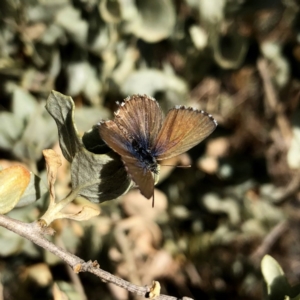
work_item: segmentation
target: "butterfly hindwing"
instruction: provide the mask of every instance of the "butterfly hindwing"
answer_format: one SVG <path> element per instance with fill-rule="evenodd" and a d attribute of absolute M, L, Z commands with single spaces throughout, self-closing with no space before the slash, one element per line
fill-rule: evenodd
<path fill-rule="evenodd" d="M 195 110 L 191 108 L 186 108 L 182 106 L 170 110 L 167 115 L 158 136 L 154 147 L 154 151 L 158 160 L 161 160 L 174 157 L 187 151 L 198 144 L 214 131 L 217 125 L 217 123 L 212 116 L 203 111 Z"/>
<path fill-rule="evenodd" d="M 152 174 L 150 170 L 144 169 L 142 167 L 140 163 L 136 158 L 132 157 L 125 157 L 124 156 L 123 161 L 129 174 L 133 181 L 137 184 L 139 189 L 141 193 L 145 198 L 149 199 L 153 196 L 154 192 L 154 179 Z"/>

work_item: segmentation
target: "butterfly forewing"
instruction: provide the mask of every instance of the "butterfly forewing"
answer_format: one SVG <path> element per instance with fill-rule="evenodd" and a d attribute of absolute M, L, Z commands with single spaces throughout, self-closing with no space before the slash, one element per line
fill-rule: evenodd
<path fill-rule="evenodd" d="M 154 179 L 152 174 L 150 170 L 143 169 L 140 163 L 136 158 L 132 157 L 122 157 L 123 161 L 129 174 L 133 181 L 137 184 L 140 191 L 142 195 L 148 199 L 149 199 L 153 196 L 154 190 Z"/>
<path fill-rule="evenodd" d="M 147 96 L 135 95 L 128 98 L 119 106 L 119 110 L 115 114 L 115 121 L 127 130 L 130 134 L 131 138 L 135 140 L 138 144 L 147 148 L 151 148 L 154 144 L 155 140 L 162 125 L 163 116 L 158 104 L 156 100 Z"/>
<path fill-rule="evenodd" d="M 110 121 L 101 122 L 99 126 L 99 132 L 102 139 L 109 147 L 120 155 L 123 156 L 131 156 L 130 150 L 130 140 L 128 139 L 128 135 L 127 131 L 123 128 L 119 126 L 113 121 L 109 120 Z"/>
<path fill-rule="evenodd" d="M 191 108 L 179 107 L 171 110 L 168 113 L 163 124 L 162 128 L 159 133 L 154 147 L 154 151 L 157 158 L 159 160 L 165 159 L 176 156 L 187 151 L 202 141 L 215 130 L 217 124 L 213 117 L 202 111 L 195 110 Z"/>

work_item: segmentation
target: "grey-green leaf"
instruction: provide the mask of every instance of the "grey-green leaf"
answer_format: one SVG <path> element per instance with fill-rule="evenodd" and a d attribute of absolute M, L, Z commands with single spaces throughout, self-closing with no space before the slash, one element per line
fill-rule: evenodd
<path fill-rule="evenodd" d="M 18 139 L 13 148 L 13 153 L 18 157 L 26 158 L 31 161 L 35 162 L 41 158 L 42 154 L 42 150 L 53 145 L 56 140 L 55 129 L 55 125 L 52 121 L 50 117 L 44 110 L 44 105 L 36 105 L 34 112 L 28 117 L 28 121 L 21 137 Z"/>
<path fill-rule="evenodd" d="M 92 202 L 99 203 L 105 201 L 114 199 L 127 192 L 132 183 L 128 177 L 124 166 L 119 156 L 108 148 L 101 139 L 98 130 L 97 126 L 85 134 L 82 139 L 78 136 L 76 127 L 73 120 L 74 112 L 74 104 L 72 98 L 66 96 L 52 90 L 47 102 L 46 108 L 51 115 L 55 119 L 58 129 L 60 146 L 65 157 L 71 164 L 71 180 L 73 189 L 79 188 L 79 194 Z"/>
<path fill-rule="evenodd" d="M 128 12 L 130 11 L 126 8 L 127 14 L 123 16 L 127 21 L 127 30 L 131 32 L 138 37 L 148 42 L 152 43 L 157 42 L 170 36 L 173 32 L 176 20 L 175 9 L 173 1 L 169 0 L 153 0 L 149 1 L 125 1 L 120 1 L 121 4 L 124 3 L 123 6 L 127 8 L 130 4 L 131 7 L 130 18 Z M 122 6 L 123 15 L 125 10 L 124 10 Z"/>
<path fill-rule="evenodd" d="M 37 104 L 36 100 L 29 92 L 22 88 L 14 85 L 13 89 L 12 110 L 13 112 L 18 118 L 23 119 L 30 117 L 30 115 L 34 113 Z"/>
<path fill-rule="evenodd" d="M 14 207 L 22 207 L 30 204 L 36 201 L 42 197 L 47 191 L 47 189 L 46 185 L 42 182 L 41 178 L 30 172 L 30 181 L 26 189 L 17 205 Z"/>
<path fill-rule="evenodd" d="M 24 126 L 24 121 L 12 113 L 8 112 L 1 112 L 0 115 L 0 124 L 1 122 L 0 131 L 0 148 L 8 150 L 12 148 L 16 140 L 21 136 Z"/>
<path fill-rule="evenodd" d="M 79 151 L 74 157 L 71 168 L 72 185 L 73 189 L 79 186 L 81 187 L 79 194 L 92 202 L 99 203 L 109 200 L 114 199 L 127 192 L 127 191 L 131 186 L 131 180 L 128 178 L 127 173 L 119 156 L 112 152 L 108 154 L 95 154 L 83 149 L 83 151 Z"/>
<path fill-rule="evenodd" d="M 60 147 L 65 158 L 70 162 L 72 161 L 76 153 L 82 146 L 81 140 L 78 136 L 76 127 L 73 120 L 74 116 L 74 103 L 71 97 L 67 96 L 55 91 L 51 91 L 50 95 L 47 101 L 46 108 L 49 113 L 54 119 L 57 125 L 59 138 Z"/>

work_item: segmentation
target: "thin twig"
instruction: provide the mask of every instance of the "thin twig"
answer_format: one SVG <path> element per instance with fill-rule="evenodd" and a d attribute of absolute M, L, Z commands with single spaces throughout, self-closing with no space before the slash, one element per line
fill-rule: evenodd
<path fill-rule="evenodd" d="M 16 220 L 4 215 L 0 215 L 0 226 L 4 227 L 29 240 L 62 259 L 66 263 L 73 269 L 80 265 L 80 272 L 88 272 L 93 274 L 99 277 L 103 281 L 112 283 L 129 291 L 136 294 L 145 297 L 149 293 L 150 287 L 148 286 L 139 286 L 135 285 L 112 274 L 101 269 L 94 264 L 90 262 L 86 262 L 79 257 L 69 252 L 62 248 L 57 246 L 48 240 L 44 235 L 44 229 L 40 226 L 38 222 L 26 223 Z M 155 300 L 182 300 L 186 297 L 181 298 L 183 299 L 165 295 L 159 295 Z"/>
<path fill-rule="evenodd" d="M 272 247 L 275 243 L 282 235 L 288 228 L 289 224 L 287 221 L 283 221 L 279 223 L 278 223 L 267 235 L 264 239 L 260 246 L 259 246 L 251 256 L 252 261 L 253 261 L 257 264 L 260 260 L 261 262 L 262 257 L 270 251 Z"/>
<path fill-rule="evenodd" d="M 132 251 L 130 251 L 130 246 L 124 231 L 120 228 L 117 228 L 114 233 L 117 241 L 120 247 L 126 262 L 127 268 L 129 275 L 129 280 L 130 280 L 139 284 L 140 284 L 140 279 L 138 276 L 137 268 L 134 260 L 132 256 Z"/>
<path fill-rule="evenodd" d="M 278 98 L 269 73 L 267 65 L 266 60 L 260 57 L 257 62 L 257 67 L 263 82 L 266 99 L 270 107 L 276 116 L 276 122 L 281 134 L 285 141 L 286 147 L 288 147 L 292 138 L 292 133 L 290 124 L 287 118 L 284 113 L 284 109 Z"/>

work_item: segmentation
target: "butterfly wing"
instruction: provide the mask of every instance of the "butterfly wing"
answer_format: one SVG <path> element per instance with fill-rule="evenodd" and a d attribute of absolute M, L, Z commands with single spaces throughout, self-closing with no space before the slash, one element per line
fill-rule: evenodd
<path fill-rule="evenodd" d="M 152 174 L 150 170 L 144 169 L 142 167 L 139 161 L 133 157 L 122 157 L 123 160 L 126 168 L 133 181 L 137 184 L 140 191 L 142 195 L 148 199 L 149 199 L 153 196 L 154 192 L 154 179 Z"/>
<path fill-rule="evenodd" d="M 123 103 L 122 102 L 118 110 L 115 114 L 115 122 L 125 128 L 130 135 L 132 139 L 136 140 L 138 144 L 146 149 L 149 149 L 153 147 L 155 141 L 159 131 L 162 125 L 163 117 L 160 107 L 156 100 L 148 96 L 144 95 L 133 95 L 133 96 L 126 98 Z"/>
<path fill-rule="evenodd" d="M 126 129 L 117 124 L 113 121 L 106 121 L 100 123 L 99 128 L 99 132 L 102 139 L 110 148 L 120 155 L 123 161 L 128 173 L 132 179 L 137 185 L 142 195 L 149 199 L 153 196 L 154 190 L 154 180 L 151 171 L 144 169 L 140 161 L 132 155 L 131 150 L 131 141 L 128 137 L 128 133 Z"/>
<path fill-rule="evenodd" d="M 108 146 L 122 157 L 129 157 L 131 156 L 130 149 L 131 142 L 128 138 L 127 135 L 128 135 L 127 131 L 123 128 L 119 126 L 113 121 L 109 120 L 109 121 L 100 122 L 99 127 L 99 133 L 102 139 Z"/>
<path fill-rule="evenodd" d="M 162 160 L 176 156 L 187 151 L 202 141 L 215 130 L 217 123 L 212 116 L 203 111 L 196 110 L 192 108 L 188 108 L 181 106 L 175 108 L 170 110 L 167 115 L 162 127 L 158 135 L 154 148 L 154 152 L 158 160 Z"/>

